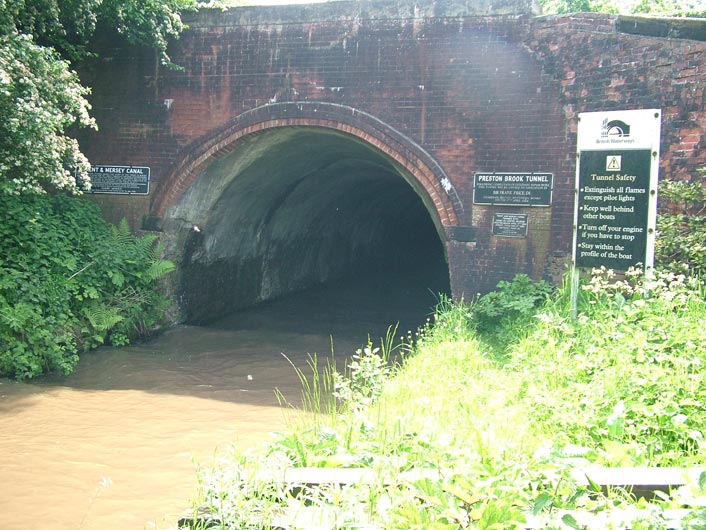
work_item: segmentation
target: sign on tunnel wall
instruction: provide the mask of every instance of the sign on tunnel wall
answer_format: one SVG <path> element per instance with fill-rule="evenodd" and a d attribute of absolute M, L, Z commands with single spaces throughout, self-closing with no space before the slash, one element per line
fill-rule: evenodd
<path fill-rule="evenodd" d="M 551 206 L 553 186 L 553 173 L 515 173 L 479 172 L 474 174 L 473 202 L 476 204 L 504 206 L 546 207 Z"/>
<path fill-rule="evenodd" d="M 495 236 L 521 238 L 527 237 L 528 231 L 528 214 L 510 213 L 496 213 L 493 215 L 492 228 L 492 234 Z"/>
<path fill-rule="evenodd" d="M 150 167 L 107 165 L 92 165 L 89 174 L 91 182 L 91 193 L 130 195 L 149 195 L 150 171 Z"/>

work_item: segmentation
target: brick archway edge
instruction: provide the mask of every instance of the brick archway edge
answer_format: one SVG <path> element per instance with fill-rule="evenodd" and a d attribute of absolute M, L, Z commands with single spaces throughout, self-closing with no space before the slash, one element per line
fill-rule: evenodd
<path fill-rule="evenodd" d="M 371 115 L 351 107 L 330 103 L 287 102 L 269 104 L 255 108 L 236 117 L 228 126 L 190 147 L 185 155 L 163 185 L 161 192 L 156 195 L 151 210 L 156 217 L 163 217 L 169 207 L 176 203 L 200 173 L 215 160 L 235 150 L 243 138 L 275 128 L 291 126 L 303 126 L 333 129 L 356 137 L 384 153 L 407 171 L 418 183 L 426 193 L 425 203 L 434 205 L 436 216 L 442 227 L 458 226 L 463 207 L 458 195 L 440 165 L 420 146 L 405 135 Z"/>

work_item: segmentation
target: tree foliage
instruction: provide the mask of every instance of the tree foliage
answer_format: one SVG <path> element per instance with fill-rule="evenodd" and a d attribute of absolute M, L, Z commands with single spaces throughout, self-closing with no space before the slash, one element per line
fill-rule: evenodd
<path fill-rule="evenodd" d="M 152 46 L 159 51 L 164 62 L 169 62 L 166 52 L 169 37 L 177 37 L 183 28 L 180 14 L 186 10 L 194 9 L 198 4 L 198 0 L 0 0 L 0 27 L 6 33 L 12 31 L 31 36 L 38 45 L 55 48 L 67 59 L 74 61 L 85 57 L 92 37 L 98 29 L 111 29 L 131 43 Z"/>
<path fill-rule="evenodd" d="M 560 14 L 580 12 L 592 12 L 634 14 L 647 14 L 669 16 L 693 16 L 704 10 L 699 0 L 570 0 L 539 0 L 545 14 Z"/>
<path fill-rule="evenodd" d="M 74 126 L 97 126 L 89 114 L 90 106 L 86 99 L 89 89 L 81 85 L 79 78 L 71 69 L 70 62 L 87 57 L 92 37 L 102 28 L 113 32 L 130 43 L 155 47 L 164 64 L 172 65 L 166 52 L 169 38 L 178 35 L 183 28 L 180 13 L 195 6 L 198 0 L 0 0 L 0 193 L 15 195 L 40 192 L 50 189 L 79 193 L 90 185 L 87 174 L 90 165 L 76 143 L 67 133 Z"/>
<path fill-rule="evenodd" d="M 658 235 L 655 252 L 656 262 L 663 267 L 682 272 L 689 272 L 704 277 L 706 273 L 706 170 L 702 170 L 689 181 L 665 181 L 660 184 L 661 213 L 658 217 Z"/>

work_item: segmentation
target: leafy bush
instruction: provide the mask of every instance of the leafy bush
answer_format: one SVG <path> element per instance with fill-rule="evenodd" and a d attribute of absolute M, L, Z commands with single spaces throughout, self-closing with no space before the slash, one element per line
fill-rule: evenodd
<path fill-rule="evenodd" d="M 663 181 L 660 186 L 661 213 L 658 217 L 658 235 L 655 253 L 656 262 L 662 267 L 684 272 L 688 270 L 695 274 L 704 275 L 706 271 L 706 170 L 701 170 L 697 177 L 688 182 L 678 181 Z"/>
<path fill-rule="evenodd" d="M 137 237 L 131 234 L 126 223 L 115 228 L 104 221 L 97 207 L 88 201 L 64 196 L 32 195 L 17 197 L 0 194 L 0 211 L 5 212 L 0 229 L 0 375 L 22 379 L 34 377 L 45 371 L 71 372 L 78 360 L 78 353 L 105 343 L 123 345 L 133 338 L 145 336 L 159 321 L 166 306 L 166 299 L 155 291 L 155 281 L 172 270 L 173 264 L 162 260 L 154 236 Z"/>
<path fill-rule="evenodd" d="M 531 317 L 541 305 L 549 299 L 554 289 L 547 281 L 534 282 L 527 274 L 517 274 L 511 282 L 501 280 L 497 285 L 497 290 L 482 296 L 473 307 L 473 311 L 480 328 L 491 328 L 504 321 L 521 319 Z"/>
<path fill-rule="evenodd" d="M 527 274 L 518 274 L 510 281 L 502 281 L 498 283 L 497 289 L 479 298 L 471 307 L 471 320 L 476 330 L 483 335 L 483 340 L 495 350 L 498 355 L 504 355 L 507 346 L 524 335 L 535 322 L 533 317 L 536 313 L 549 299 L 555 290 L 547 281 L 534 282 Z"/>
<path fill-rule="evenodd" d="M 577 321 L 573 323 L 563 311 L 550 305 L 538 317 L 539 324 L 521 341 L 512 346 L 509 366 L 530 377 L 523 389 L 523 396 L 533 396 L 531 420 L 553 436 L 556 447 L 582 447 L 583 457 L 608 465 L 687 465 L 702 461 L 706 448 L 706 413 L 702 405 L 706 392 L 703 374 L 706 352 L 702 338 L 706 312 L 703 288 L 695 279 L 669 272 L 658 273 L 647 277 L 630 270 L 625 280 L 616 282 L 605 270 L 596 270 L 590 282 L 584 286 L 584 305 Z"/>

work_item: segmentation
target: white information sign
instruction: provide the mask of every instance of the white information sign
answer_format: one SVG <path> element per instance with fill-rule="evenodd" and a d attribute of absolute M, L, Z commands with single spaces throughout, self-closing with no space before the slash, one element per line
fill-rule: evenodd
<path fill-rule="evenodd" d="M 577 149 L 579 153 L 584 150 L 639 149 L 659 149 L 661 113 L 661 109 L 648 109 L 644 110 L 629 110 L 598 112 L 587 112 L 579 114 Z"/>
<path fill-rule="evenodd" d="M 659 109 L 579 113 L 573 244 L 572 307 L 575 308 L 579 268 L 605 267 L 609 269 L 624 271 L 633 266 L 642 266 L 648 271 L 654 264 L 661 112 Z"/>

